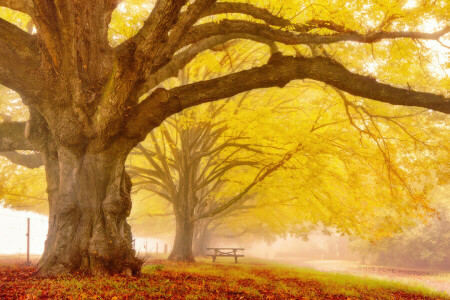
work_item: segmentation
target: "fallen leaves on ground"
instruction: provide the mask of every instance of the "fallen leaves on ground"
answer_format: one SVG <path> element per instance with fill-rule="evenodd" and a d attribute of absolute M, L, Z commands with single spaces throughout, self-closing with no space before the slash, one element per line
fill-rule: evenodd
<path fill-rule="evenodd" d="M 39 278 L 35 276 L 36 268 L 20 266 L 0 266 L 0 299 L 151 299 L 155 298 L 178 299 L 323 299 L 436 299 L 406 292 L 375 289 L 364 291 L 360 291 L 358 295 L 340 294 L 338 289 L 334 290 L 326 280 L 319 281 L 294 277 L 289 273 L 284 276 L 280 276 L 280 272 L 275 272 L 268 267 L 260 266 L 237 266 L 217 264 L 177 264 L 160 261 L 154 261 L 152 266 L 144 267 L 144 273 L 138 277 L 129 277 L 120 275 L 99 277 L 78 275 L 50 278 Z"/>

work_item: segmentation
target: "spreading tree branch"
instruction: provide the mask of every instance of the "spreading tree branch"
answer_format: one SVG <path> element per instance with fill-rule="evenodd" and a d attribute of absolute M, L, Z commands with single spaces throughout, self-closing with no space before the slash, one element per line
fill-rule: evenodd
<path fill-rule="evenodd" d="M 450 32 L 450 26 L 434 33 L 412 32 L 385 32 L 387 31 L 371 32 L 366 34 L 362 34 L 354 32 L 345 32 L 325 35 L 309 33 L 300 33 L 273 28 L 264 24 L 258 24 L 253 22 L 241 20 L 224 20 L 219 23 L 206 23 L 199 25 L 193 27 L 181 42 L 180 46 L 183 47 L 209 37 L 217 35 L 224 35 L 234 33 L 243 33 L 260 36 L 260 37 L 289 45 L 304 44 L 329 44 L 346 41 L 350 41 L 362 43 L 373 43 L 385 39 L 409 38 L 416 39 L 420 39 L 437 40 L 444 35 Z"/>
<path fill-rule="evenodd" d="M 42 159 L 41 154 L 37 153 L 33 154 L 22 154 L 15 151 L 9 151 L 7 152 L 0 152 L 0 155 L 5 157 L 10 161 L 15 164 L 23 166 L 29 168 L 33 169 L 34 168 L 38 168 L 44 165 L 44 163 Z"/>
<path fill-rule="evenodd" d="M 319 20 L 311 20 L 303 24 L 296 24 L 287 19 L 273 14 L 266 9 L 257 7 L 249 3 L 240 3 L 220 2 L 213 5 L 201 16 L 204 17 L 220 14 L 236 13 L 248 15 L 252 17 L 263 21 L 269 25 L 292 29 L 298 32 L 306 32 L 318 28 L 326 28 L 338 32 L 355 32 L 331 21 Z"/>
<path fill-rule="evenodd" d="M 41 78 L 39 73 L 40 59 L 36 38 L 22 30 L 16 26 L 0 18 L 0 83 L 24 96 L 34 96 L 38 93 L 41 86 Z"/>
<path fill-rule="evenodd" d="M 181 0 L 175 1 L 171 0 L 169 1 L 157 1 L 152 12 L 142 28 L 136 35 L 117 47 L 116 51 L 119 57 L 127 57 L 131 61 L 138 62 L 137 68 L 143 70 L 138 72 L 140 81 L 147 82 L 149 77 L 170 62 L 175 52 L 180 49 L 179 44 L 189 30 L 197 21 L 203 12 L 211 6 L 216 0 L 198 0 L 188 6 L 186 11 L 180 15 L 180 10 L 187 2 L 187 0 Z M 138 90 L 142 90 L 142 87 L 137 87 Z"/>
<path fill-rule="evenodd" d="M 147 149 L 140 144 L 135 147 L 140 150 L 148 161 L 153 167 L 158 174 L 158 176 L 153 176 L 161 180 L 165 188 L 164 189 L 169 194 L 164 197 L 170 201 L 174 201 L 172 199 L 176 193 L 176 186 L 170 172 L 170 168 L 163 152 L 159 147 L 156 141 L 156 138 L 152 132 L 151 137 L 156 148 L 156 152 L 155 155 L 151 155 Z M 159 160 L 159 164 L 157 163 L 155 159 Z"/>
<path fill-rule="evenodd" d="M 311 79 L 323 82 L 353 95 L 396 105 L 417 106 L 445 113 L 450 113 L 450 99 L 444 96 L 397 87 L 382 83 L 371 77 L 357 74 L 349 71 L 341 64 L 329 58 L 321 57 L 310 58 L 283 56 L 278 53 L 273 55 L 266 65 L 235 73 L 214 79 L 197 82 L 172 89 L 168 91 L 164 89 L 158 89 L 132 110 L 127 125 L 127 132 L 130 137 L 141 139 L 152 129 L 159 125 L 165 118 L 182 110 L 203 103 L 231 97 L 237 94 L 253 89 L 275 87 L 283 87 L 292 80 L 301 79 Z"/>
<path fill-rule="evenodd" d="M 450 114 L 450 99 L 442 95 L 416 91 L 405 88 L 400 88 L 382 83 L 371 77 L 357 74 L 349 71 L 341 64 L 331 59 L 322 57 L 309 58 L 282 56 L 278 54 L 272 56 L 267 65 L 236 73 L 219 78 L 179 87 L 169 91 L 170 97 L 169 103 L 171 104 L 176 101 L 184 108 L 206 102 L 229 97 L 251 89 L 276 86 L 283 87 L 293 79 L 311 79 L 323 82 L 356 96 L 362 97 L 396 105 L 418 106 Z M 199 99 L 209 99 L 204 101 Z"/>
<path fill-rule="evenodd" d="M 180 16 L 179 21 L 175 25 L 171 31 L 169 37 L 168 41 L 165 46 L 164 52 L 163 56 L 168 58 L 172 56 L 175 52 L 180 42 L 189 29 L 194 25 L 200 17 L 202 13 L 218 0 L 197 0 L 191 5 L 189 5 L 185 13 Z"/>
<path fill-rule="evenodd" d="M 200 53 L 216 46 L 227 42 L 234 39 L 241 39 L 252 40 L 263 44 L 267 44 L 271 49 L 272 53 L 276 52 L 277 48 L 274 42 L 255 35 L 239 33 L 234 33 L 236 34 L 221 35 L 209 37 L 189 46 L 188 48 L 177 54 L 172 58 L 170 62 L 153 74 L 144 82 L 136 87 L 136 93 L 139 97 L 157 86 L 164 81 L 172 77 L 177 77 L 180 70 L 184 68 L 189 63 Z"/>
<path fill-rule="evenodd" d="M 158 0 L 155 5 L 151 13 L 145 22 L 143 26 L 136 35 L 118 46 L 116 50 L 119 57 L 128 57 L 128 61 L 134 61 L 137 63 L 136 67 L 142 68 L 146 72 L 141 72 L 141 76 L 147 77 L 158 70 L 161 66 L 167 63 L 165 60 L 161 61 L 166 48 L 169 37 L 169 32 L 174 29 L 178 19 L 181 8 L 187 3 L 187 0 Z"/>

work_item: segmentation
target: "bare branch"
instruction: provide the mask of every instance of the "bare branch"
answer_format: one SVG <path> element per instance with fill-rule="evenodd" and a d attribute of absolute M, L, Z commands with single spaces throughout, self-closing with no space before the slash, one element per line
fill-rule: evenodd
<path fill-rule="evenodd" d="M 348 120 L 338 120 L 338 121 L 327 123 L 316 126 L 315 125 L 317 124 L 314 124 L 310 131 L 311 132 L 313 132 L 320 129 L 321 128 L 322 128 L 333 125 L 345 122 Z"/>
<path fill-rule="evenodd" d="M 172 176 L 168 160 L 165 158 L 167 157 L 165 151 L 163 152 L 160 147 L 156 138 L 153 132 L 150 135 L 152 139 L 156 152 L 156 156 L 161 164 L 162 174 L 164 174 L 164 178 L 160 178 L 165 182 L 166 186 L 166 190 L 170 193 L 171 196 L 176 195 L 177 187 L 175 180 Z M 145 148 L 141 145 L 140 144 L 141 150 Z"/>
<path fill-rule="evenodd" d="M 176 215 L 173 212 L 171 213 L 159 213 L 152 214 L 150 213 L 146 215 L 153 218 L 154 217 L 173 217 Z"/>
<path fill-rule="evenodd" d="M 163 183 L 167 192 L 174 196 L 176 188 L 171 175 L 167 162 L 164 158 L 164 156 L 159 148 L 155 156 L 151 155 L 143 146 L 139 144 L 139 145 L 135 146 L 143 153 L 145 157 L 153 167 L 158 174 L 158 177 L 151 174 L 148 175 L 159 178 Z M 154 159 L 157 158 L 162 166 L 159 165 Z M 154 140 L 154 135 L 152 135 L 152 139 Z M 156 142 L 153 143 L 156 145 Z"/>
<path fill-rule="evenodd" d="M 203 180 L 203 181 L 198 184 L 196 190 L 199 190 L 204 187 L 215 181 L 215 180 L 219 178 L 229 171 L 237 167 L 247 166 L 252 167 L 254 167 L 259 164 L 257 162 L 249 161 L 237 161 L 235 162 L 231 162 L 209 174 L 210 175 Z"/>
<path fill-rule="evenodd" d="M 242 144 L 236 143 L 226 142 L 215 148 L 205 152 L 200 152 L 193 155 L 193 159 L 201 158 L 204 157 L 209 156 L 216 153 L 221 151 L 226 148 L 231 147 L 248 150 L 248 151 L 256 153 L 263 153 L 261 150 L 253 148 L 251 144 Z"/>
<path fill-rule="evenodd" d="M 255 176 L 254 180 L 242 191 L 238 194 L 230 199 L 220 206 L 211 210 L 201 214 L 195 217 L 191 222 L 194 222 L 200 219 L 214 216 L 224 211 L 242 199 L 251 190 L 259 183 L 263 181 L 268 176 L 282 167 L 294 156 L 294 154 L 302 150 L 303 146 L 299 143 L 296 149 L 285 154 L 281 160 L 264 168 L 261 169 L 259 173 Z"/>
<path fill-rule="evenodd" d="M 156 194 L 162 198 L 163 198 L 170 202 L 173 202 L 173 199 L 168 195 L 162 191 L 159 190 L 159 189 L 148 184 L 147 184 L 141 188 L 152 192 Z"/>

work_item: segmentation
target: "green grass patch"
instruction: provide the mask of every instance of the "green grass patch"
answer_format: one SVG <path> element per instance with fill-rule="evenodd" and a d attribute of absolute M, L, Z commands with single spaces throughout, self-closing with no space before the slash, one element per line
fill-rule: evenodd
<path fill-rule="evenodd" d="M 251 281 L 254 288 L 258 289 L 270 289 L 274 294 L 287 295 L 298 297 L 307 297 L 330 296 L 371 299 L 386 299 L 410 297 L 437 299 L 450 299 L 446 293 L 435 291 L 421 285 L 414 286 L 394 281 L 346 274 L 323 272 L 308 268 L 294 267 L 258 259 L 246 259 L 244 263 L 235 264 L 231 261 L 211 263 L 211 259 L 198 259 L 196 264 L 166 263 L 164 269 L 168 272 L 177 272 L 188 273 L 200 276 L 212 276 L 231 286 L 240 280 Z"/>

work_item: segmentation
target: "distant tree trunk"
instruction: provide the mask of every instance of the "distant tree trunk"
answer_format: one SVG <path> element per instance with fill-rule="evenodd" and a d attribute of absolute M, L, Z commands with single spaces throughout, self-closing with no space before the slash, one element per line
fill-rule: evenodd
<path fill-rule="evenodd" d="M 132 239 L 130 227 L 126 221 L 131 209 L 130 193 L 131 189 L 131 181 L 124 169 L 124 162 L 128 153 L 121 148 L 119 144 L 99 153 L 89 153 L 83 150 L 75 151 L 60 146 L 55 153 L 44 153 L 44 160 L 47 172 L 50 211 L 48 235 L 44 254 L 39 264 L 39 273 L 43 276 L 69 273 L 79 271 L 98 275 L 103 274 L 125 273 L 130 274 L 138 272 L 141 264 L 132 250 Z"/>
<path fill-rule="evenodd" d="M 172 251 L 167 260 L 176 261 L 195 262 L 193 253 L 192 248 L 194 233 L 194 224 L 190 220 L 189 216 L 185 212 L 185 210 L 175 207 L 176 223 L 176 234 L 174 243 Z"/>
<path fill-rule="evenodd" d="M 193 253 L 195 257 L 201 256 L 205 256 L 207 254 L 207 250 L 206 250 L 209 246 L 210 241 L 211 237 L 211 234 L 208 228 L 209 223 L 208 220 L 200 220 L 197 225 L 196 223 L 194 234 L 193 249 Z"/>

